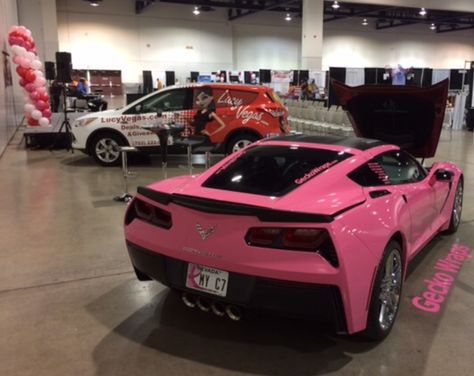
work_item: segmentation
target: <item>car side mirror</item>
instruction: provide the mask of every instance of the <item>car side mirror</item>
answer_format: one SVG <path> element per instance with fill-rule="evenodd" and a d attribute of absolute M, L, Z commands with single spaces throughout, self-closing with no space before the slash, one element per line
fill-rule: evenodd
<path fill-rule="evenodd" d="M 453 175 L 450 171 L 443 169 L 439 169 L 435 171 L 435 176 L 437 181 L 446 181 L 450 182 L 452 179 Z"/>
<path fill-rule="evenodd" d="M 142 109 L 142 105 L 141 104 L 137 104 L 134 108 L 136 113 L 140 113 Z"/>

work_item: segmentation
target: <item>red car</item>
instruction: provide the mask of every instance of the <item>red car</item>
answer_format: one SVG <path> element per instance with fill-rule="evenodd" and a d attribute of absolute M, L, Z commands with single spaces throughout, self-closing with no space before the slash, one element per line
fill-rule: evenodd
<path fill-rule="evenodd" d="M 184 128 L 186 134 L 203 133 L 209 136 L 211 143 L 221 146 L 220 150 L 229 154 L 238 150 L 257 140 L 267 136 L 288 132 L 288 112 L 272 89 L 264 86 L 259 86 L 232 84 L 217 84 L 209 83 L 167 87 L 137 100 L 121 109 L 90 113 L 75 120 L 72 127 L 72 132 L 74 136 L 73 147 L 93 156 L 98 163 L 105 166 L 118 164 L 120 160 L 119 146 L 127 145 L 136 147 L 144 152 L 155 153 L 159 142 L 157 135 L 143 128 L 152 126 L 157 120 L 157 112 L 161 112 L 165 123 Z M 175 138 L 171 134 L 167 145 L 173 145 Z M 203 113 L 197 120 L 197 112 Z"/>

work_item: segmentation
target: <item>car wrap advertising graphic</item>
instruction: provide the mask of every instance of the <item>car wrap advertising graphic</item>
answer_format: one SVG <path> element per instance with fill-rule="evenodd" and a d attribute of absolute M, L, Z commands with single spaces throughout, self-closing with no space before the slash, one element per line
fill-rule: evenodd
<path fill-rule="evenodd" d="M 472 259 L 471 250 L 468 246 L 459 244 L 454 244 L 447 255 L 437 261 L 434 267 L 435 271 L 433 276 L 424 280 L 426 290 L 412 299 L 412 303 L 416 308 L 425 312 L 434 313 L 439 313 L 446 298 L 453 286 L 457 276 L 461 269 L 465 261 Z"/>

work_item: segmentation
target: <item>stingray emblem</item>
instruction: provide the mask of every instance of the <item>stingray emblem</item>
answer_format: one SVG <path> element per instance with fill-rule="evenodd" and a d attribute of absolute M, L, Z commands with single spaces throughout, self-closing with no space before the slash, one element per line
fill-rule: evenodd
<path fill-rule="evenodd" d="M 203 228 L 200 224 L 196 224 L 196 229 L 203 241 L 204 240 L 208 238 L 208 237 L 214 233 L 216 227 L 214 226 L 211 227 L 207 229 L 203 229 Z"/>

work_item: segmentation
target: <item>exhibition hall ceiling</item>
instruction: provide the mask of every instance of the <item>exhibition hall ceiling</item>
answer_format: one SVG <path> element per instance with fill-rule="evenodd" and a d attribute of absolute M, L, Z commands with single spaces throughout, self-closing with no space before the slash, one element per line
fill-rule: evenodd
<path fill-rule="evenodd" d="M 438 33 L 452 32 L 470 29 L 474 29 L 474 2 L 470 0 L 453 0 L 449 2 L 438 0 L 427 1 L 423 0 L 355 0 L 351 2 L 330 0 L 324 2 L 324 22 L 332 22 L 349 18 L 359 18 L 368 25 L 368 19 L 374 22 L 369 23 L 377 30 L 417 24 L 426 24 Z M 217 8 L 228 8 L 228 21 L 234 20 L 264 11 L 280 12 L 289 17 L 301 17 L 302 0 L 176 0 L 135 0 L 135 12 L 139 14 L 146 12 L 148 8 L 158 3 L 169 3 L 193 6 L 195 12 L 211 12 Z M 427 6 L 421 9 L 420 6 Z"/>

